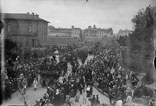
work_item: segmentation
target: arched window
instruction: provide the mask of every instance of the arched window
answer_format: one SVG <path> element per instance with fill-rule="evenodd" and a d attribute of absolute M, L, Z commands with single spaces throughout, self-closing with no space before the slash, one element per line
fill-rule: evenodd
<path fill-rule="evenodd" d="M 31 30 L 31 25 L 28 25 L 28 32 L 31 32 L 32 28 Z"/>

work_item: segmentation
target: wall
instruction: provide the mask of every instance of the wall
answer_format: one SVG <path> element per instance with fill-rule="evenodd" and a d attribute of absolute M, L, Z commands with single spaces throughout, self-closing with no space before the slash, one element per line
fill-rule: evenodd
<path fill-rule="evenodd" d="M 25 20 L 11 20 L 13 19 L 9 20 L 11 19 L 5 21 L 6 25 L 5 23 L 6 26 L 5 31 L 5 35 L 7 35 L 7 37 L 17 43 L 17 46 L 24 48 L 30 48 L 35 46 L 36 45 L 35 42 L 37 43 L 37 21 Z M 31 30 L 29 33 L 28 26 L 31 26 Z M 10 26 L 10 30 L 8 33 L 8 26 Z"/>
<path fill-rule="evenodd" d="M 38 39 L 41 45 L 44 45 L 42 46 L 46 45 L 48 32 L 48 23 L 44 21 L 38 21 Z"/>
<path fill-rule="evenodd" d="M 18 20 L 12 19 L 10 20 L 5 20 L 5 34 L 8 35 L 12 35 L 18 33 L 18 27 L 19 29 Z M 7 27 L 10 26 L 10 31 L 8 31 L 9 28 Z"/>

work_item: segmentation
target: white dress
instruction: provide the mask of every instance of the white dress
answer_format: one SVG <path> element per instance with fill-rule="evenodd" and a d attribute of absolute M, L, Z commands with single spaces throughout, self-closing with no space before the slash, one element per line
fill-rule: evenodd
<path fill-rule="evenodd" d="M 37 80 L 34 80 L 33 85 L 34 83 L 34 88 L 37 88 L 37 82 L 38 84 Z"/>
<path fill-rule="evenodd" d="M 123 104 L 122 100 L 118 100 L 115 105 L 116 106 L 123 106 Z"/>
<path fill-rule="evenodd" d="M 127 96 L 126 102 L 129 103 L 133 102 L 132 101 L 132 97 L 131 96 Z"/>

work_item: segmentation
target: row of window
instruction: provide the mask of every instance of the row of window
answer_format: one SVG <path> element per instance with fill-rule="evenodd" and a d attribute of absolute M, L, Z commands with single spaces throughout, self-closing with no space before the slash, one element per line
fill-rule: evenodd
<path fill-rule="evenodd" d="M 7 31 L 10 32 L 11 32 L 11 26 L 9 24 L 7 27 Z M 29 33 L 30 31 L 31 33 L 32 29 L 30 25 L 29 24 L 27 28 Z"/>

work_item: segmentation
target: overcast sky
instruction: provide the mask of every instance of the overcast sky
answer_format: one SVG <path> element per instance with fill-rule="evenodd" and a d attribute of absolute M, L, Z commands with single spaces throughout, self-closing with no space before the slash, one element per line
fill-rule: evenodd
<path fill-rule="evenodd" d="M 56 27 L 71 27 L 73 24 L 75 27 L 79 27 L 83 29 L 88 27 L 89 25 L 93 26 L 95 24 L 97 28 L 98 27 L 105 28 L 113 28 L 114 32 L 116 33 L 121 29 L 132 29 L 133 23 L 132 25 L 131 20 L 135 14 L 139 11 L 139 9 L 145 8 L 147 6 L 152 3 L 153 0 L 88 0 L 88 2 L 85 1 L 87 0 L 1 0 L 1 6 L 2 12 L 13 13 L 22 13 L 33 12 L 39 14 L 40 18 L 42 18 L 50 22 L 49 25 L 52 25 Z"/>

